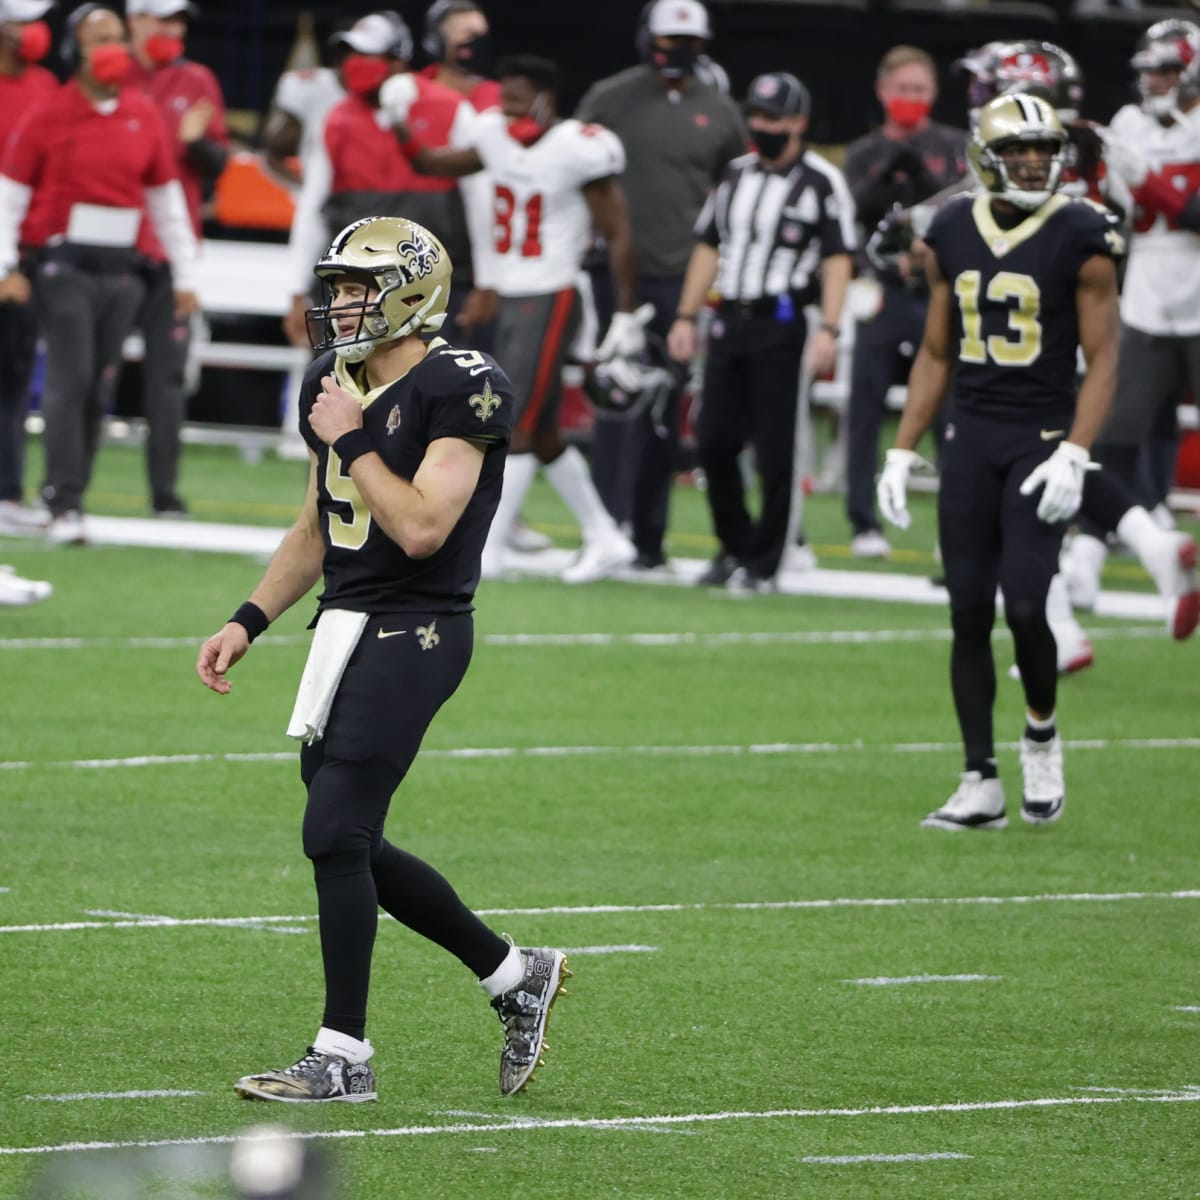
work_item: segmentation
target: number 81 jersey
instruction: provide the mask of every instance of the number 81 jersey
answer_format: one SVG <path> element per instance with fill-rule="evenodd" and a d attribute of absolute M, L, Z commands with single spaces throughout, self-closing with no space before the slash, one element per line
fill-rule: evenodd
<path fill-rule="evenodd" d="M 574 286 L 592 232 L 592 216 L 582 189 L 589 183 L 624 173 L 626 156 L 619 138 L 606 128 L 569 119 L 554 124 L 536 141 L 527 147 L 508 135 L 506 118 L 497 110 L 490 110 L 477 117 L 472 144 L 494 183 L 493 248 L 496 254 L 496 291 L 505 296 L 546 294 Z"/>
<path fill-rule="evenodd" d="M 952 292 L 957 355 L 953 383 L 954 402 L 966 410 L 1002 416 L 1049 410 L 1069 414 L 1074 408 L 1078 339 L 1076 291 L 1082 264 L 1095 255 L 1115 257 L 1123 252 L 1123 243 L 1112 214 L 1089 202 L 1056 195 L 1011 228 L 1002 228 L 996 221 L 988 194 L 953 199 L 939 211 L 925 237 Z"/>

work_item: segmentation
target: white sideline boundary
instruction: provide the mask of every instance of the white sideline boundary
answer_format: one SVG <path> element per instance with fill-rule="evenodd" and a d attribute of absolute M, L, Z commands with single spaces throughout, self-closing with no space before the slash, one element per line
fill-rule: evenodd
<path fill-rule="evenodd" d="M 98 545 L 229 553 L 265 557 L 273 554 L 287 529 L 194 521 L 164 521 L 147 518 L 88 516 L 89 541 Z M 946 589 L 933 585 L 927 577 L 870 571 L 851 571 L 816 568 L 802 571 L 783 569 L 777 579 L 779 593 L 787 595 L 899 602 L 946 606 Z M 1161 598 L 1154 594 L 1100 591 L 1094 611 L 1096 615 L 1133 619 L 1165 620 Z M 653 586 L 692 586 L 708 564 L 704 559 L 672 558 L 667 567 L 653 571 L 624 570 L 613 577 L 621 581 Z M 512 577 L 557 578 L 576 556 L 576 551 L 555 548 L 532 554 L 509 554 Z M 747 601 L 719 592 L 714 598 L 742 604 Z"/>
<path fill-rule="evenodd" d="M 1162 892 L 1058 893 L 1002 896 L 861 898 L 847 897 L 768 901 L 667 903 L 631 905 L 605 904 L 565 906 L 479 908 L 475 910 L 481 917 L 517 916 L 585 916 L 654 913 L 833 910 L 837 909 L 1022 905 L 1046 903 L 1116 903 L 1132 901 L 1163 901 L 1200 900 L 1200 889 Z M 299 915 L 273 915 L 59 922 L 42 924 L 0 925 L 0 934 L 148 928 L 160 929 L 193 927 L 242 928 L 274 923 L 296 924 L 316 921 L 316 914 Z"/>
<path fill-rule="evenodd" d="M 934 742 L 875 744 L 858 739 L 849 742 L 665 745 L 593 745 L 513 747 L 465 747 L 423 750 L 420 757 L 427 760 L 554 759 L 577 757 L 687 757 L 776 756 L 851 753 L 921 754 L 960 751 L 960 742 Z M 43 769 L 111 769 L 197 765 L 217 762 L 278 764 L 295 762 L 299 750 L 263 752 L 195 753 L 168 755 L 147 755 L 102 759 L 52 760 L 41 762 L 30 760 L 0 760 L 0 771 Z M 1076 751 L 1102 751 L 1114 749 L 1151 750 L 1200 750 L 1200 737 L 1189 738 L 1076 739 L 1063 741 L 1066 749 Z M 1020 747 L 1018 742 L 997 742 L 997 749 L 1015 751 Z"/>
<path fill-rule="evenodd" d="M 1200 1102 L 1200 1088 L 1186 1086 L 1175 1092 L 1047 1097 L 843 1108 L 751 1110 L 613 1117 L 540 1119 L 534 1117 L 522 1122 L 494 1121 L 405 1126 L 393 1128 L 302 1131 L 270 1131 L 257 1135 L 217 1135 L 170 1139 L 78 1142 L 30 1146 L 0 1146 L 0 1156 L 11 1156 L 122 1149 L 149 1149 L 175 1146 L 226 1145 L 245 1140 L 343 1140 L 576 1129 L 615 1130 L 759 1120 L 800 1120 L 1016 1111 L 1108 1105 L 1190 1103 Z"/>

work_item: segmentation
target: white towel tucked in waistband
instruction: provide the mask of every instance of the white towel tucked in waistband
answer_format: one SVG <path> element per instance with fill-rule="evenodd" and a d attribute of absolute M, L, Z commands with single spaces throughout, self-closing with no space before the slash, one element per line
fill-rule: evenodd
<path fill-rule="evenodd" d="M 366 613 L 335 609 L 328 609 L 321 613 L 316 626 L 309 653 L 299 686 L 294 708 L 287 730 L 287 736 L 299 739 L 311 745 L 322 738 L 335 696 L 349 660 L 359 640 L 368 618 Z"/>

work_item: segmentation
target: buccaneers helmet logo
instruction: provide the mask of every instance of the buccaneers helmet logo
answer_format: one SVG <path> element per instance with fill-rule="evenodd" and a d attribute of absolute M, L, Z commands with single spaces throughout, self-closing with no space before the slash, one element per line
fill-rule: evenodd
<path fill-rule="evenodd" d="M 422 238 L 414 237 L 397 243 L 397 252 L 402 264 L 408 271 L 412 279 L 420 279 L 432 274 L 440 257 L 437 249 Z"/>

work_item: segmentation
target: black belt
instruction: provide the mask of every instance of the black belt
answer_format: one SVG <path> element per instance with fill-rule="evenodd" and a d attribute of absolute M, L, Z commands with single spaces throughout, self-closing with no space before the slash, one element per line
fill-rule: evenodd
<path fill-rule="evenodd" d="M 749 316 L 776 315 L 781 300 L 781 296 L 770 296 L 751 300 L 721 300 L 718 310 L 724 315 Z M 793 312 L 798 312 L 803 304 L 790 295 L 786 298 L 790 303 Z"/>

